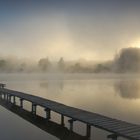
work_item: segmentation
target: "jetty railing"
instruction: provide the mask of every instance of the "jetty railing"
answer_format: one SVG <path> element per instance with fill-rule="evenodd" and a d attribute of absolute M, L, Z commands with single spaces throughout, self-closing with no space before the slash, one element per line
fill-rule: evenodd
<path fill-rule="evenodd" d="M 4 100 L 11 103 L 16 104 L 16 98 L 17 96 L 20 100 L 20 108 L 23 109 L 23 107 L 24 101 L 28 101 L 32 103 L 32 108 L 31 110 L 32 114 L 36 114 L 37 108 L 37 106 L 39 106 L 43 107 L 45 112 L 46 112 L 46 120 L 50 120 L 51 118 L 51 112 L 53 111 L 61 115 L 61 125 L 63 126 L 65 125 L 64 121 L 65 117 L 69 117 L 70 118 L 68 121 L 70 125 L 70 131 L 73 131 L 73 125 L 75 121 L 79 121 L 85 123 L 87 127 L 86 132 L 86 137 L 90 138 L 91 134 L 91 126 L 110 132 L 111 134 L 107 136 L 107 138 L 111 138 L 113 140 L 117 140 L 118 137 L 123 137 L 132 140 L 140 140 L 140 125 L 129 123 L 125 121 L 120 120 L 107 117 L 96 113 L 90 112 L 80 109 L 72 107 L 53 101 L 36 96 L 27 94 L 22 92 L 12 90 L 8 89 L 5 88 L 5 85 L 1 84 L 3 85 L 0 84 L 0 98 Z"/>

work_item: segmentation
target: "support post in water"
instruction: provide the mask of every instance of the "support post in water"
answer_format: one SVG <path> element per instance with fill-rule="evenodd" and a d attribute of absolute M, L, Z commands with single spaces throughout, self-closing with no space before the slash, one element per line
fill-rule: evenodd
<path fill-rule="evenodd" d="M 4 94 L 4 100 L 6 100 L 6 94 Z"/>
<path fill-rule="evenodd" d="M 36 116 L 36 107 L 37 105 L 33 103 L 32 104 L 32 114 L 35 114 Z"/>
<path fill-rule="evenodd" d="M 90 138 L 91 136 L 91 127 L 88 123 L 87 126 L 86 137 Z"/>
<path fill-rule="evenodd" d="M 9 98 L 9 94 L 6 94 L 6 99 L 8 102 Z"/>
<path fill-rule="evenodd" d="M 11 102 L 11 95 L 9 95 L 9 97 L 8 101 Z"/>
<path fill-rule="evenodd" d="M 49 120 L 51 119 L 51 110 L 48 108 L 43 109 L 45 110 L 46 114 L 46 119 Z"/>
<path fill-rule="evenodd" d="M 68 121 L 70 125 L 70 131 L 73 131 L 73 122 L 76 120 L 71 119 L 69 120 Z"/>
<path fill-rule="evenodd" d="M 23 108 L 23 100 L 24 99 L 20 98 L 20 107 Z"/>
<path fill-rule="evenodd" d="M 2 93 L 0 93 L 0 98 L 2 98 Z"/>
<path fill-rule="evenodd" d="M 64 126 L 65 126 L 64 121 L 64 115 L 61 114 L 61 125 Z"/>
<path fill-rule="evenodd" d="M 15 96 L 13 96 L 13 104 L 16 104 Z"/>
<path fill-rule="evenodd" d="M 111 134 L 106 137 L 109 138 L 113 140 L 117 140 L 118 136 L 117 134 Z"/>

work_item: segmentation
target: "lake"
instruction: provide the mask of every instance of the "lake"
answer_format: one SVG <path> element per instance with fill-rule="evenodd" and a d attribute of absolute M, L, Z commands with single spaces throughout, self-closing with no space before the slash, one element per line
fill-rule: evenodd
<path fill-rule="evenodd" d="M 31 94 L 59 102 L 64 104 L 82 109 L 101 114 L 107 116 L 127 121 L 133 123 L 140 124 L 140 75 L 132 74 L 0 74 L 0 82 L 6 83 L 7 88 L 25 92 Z M 49 134 L 26 121 L 21 118 L 15 114 L 11 112 L 0 106 L 0 135 L 2 140 L 23 140 L 27 139 L 42 140 L 46 139 L 51 140 L 59 140 L 53 135 Z M 106 136 L 110 133 L 92 127 L 92 133 L 91 140 L 94 139 L 107 139 Z M 86 135 L 86 125 L 79 122 L 74 122 L 74 132 L 75 132 L 81 135 Z M 60 123 L 60 117 L 57 113 L 52 113 L 52 121 Z M 37 112 L 40 116 L 45 116 L 44 110 L 40 107 L 38 107 Z M 28 110 L 32 109 L 28 103 L 24 107 Z M 67 117 L 65 120 L 66 127 L 69 128 L 68 119 Z"/>

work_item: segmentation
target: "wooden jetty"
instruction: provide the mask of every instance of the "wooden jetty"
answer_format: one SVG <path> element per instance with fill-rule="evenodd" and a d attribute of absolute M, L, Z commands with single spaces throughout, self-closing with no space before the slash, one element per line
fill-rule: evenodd
<path fill-rule="evenodd" d="M 73 125 L 75 121 L 79 121 L 85 123 L 87 127 L 86 136 L 89 137 L 90 137 L 91 133 L 91 126 L 93 126 L 109 132 L 112 133 L 106 137 L 109 138 L 111 138 L 113 140 L 117 140 L 118 137 L 123 137 L 132 140 L 140 140 L 140 125 L 133 124 L 128 122 L 116 119 L 111 118 L 95 113 L 90 112 L 76 108 L 72 107 L 56 102 L 46 99 L 42 98 L 37 96 L 31 95 L 17 91 L 7 89 L 1 85 L 0 88 L 0 95 L 1 99 L 6 100 L 6 101 L 11 103 L 16 104 L 16 98 L 19 98 L 20 100 L 20 108 L 23 109 L 23 105 L 24 101 L 28 101 L 32 103 L 32 111 L 31 109 L 32 114 L 36 114 L 36 110 L 37 106 L 39 106 L 43 107 L 45 112 L 46 112 L 46 120 L 50 120 L 51 118 L 51 111 L 53 111 L 61 115 L 61 125 L 64 126 L 64 117 L 68 117 L 71 119 L 68 121 L 70 125 L 70 131 L 73 131 Z"/>

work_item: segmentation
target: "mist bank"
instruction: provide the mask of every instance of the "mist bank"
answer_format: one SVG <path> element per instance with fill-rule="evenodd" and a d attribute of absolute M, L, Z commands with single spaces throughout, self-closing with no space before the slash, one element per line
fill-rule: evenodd
<path fill-rule="evenodd" d="M 36 62 L 22 59 L 12 58 L 0 58 L 0 72 L 3 73 L 59 73 L 57 72 L 62 73 L 131 73 L 135 72 L 139 73 L 140 71 L 140 48 L 128 47 L 130 48 L 125 48 L 121 49 L 117 54 L 116 53 L 113 60 L 99 62 L 93 61 L 87 61 L 83 59 L 81 59 L 77 61 L 65 61 L 63 57 L 62 57 L 57 61 L 51 61 L 48 57 L 44 58 L 42 58 Z"/>

